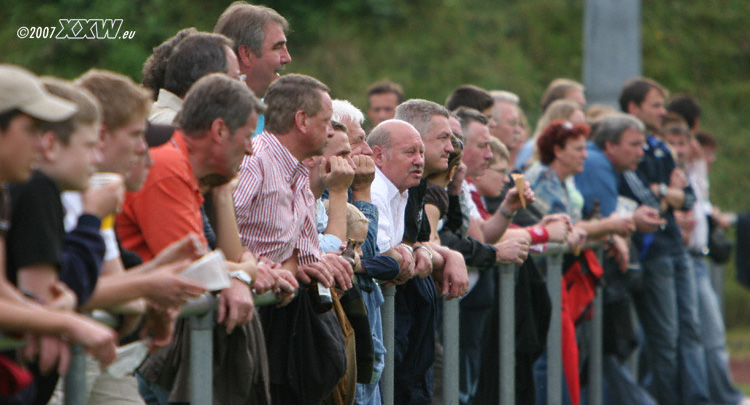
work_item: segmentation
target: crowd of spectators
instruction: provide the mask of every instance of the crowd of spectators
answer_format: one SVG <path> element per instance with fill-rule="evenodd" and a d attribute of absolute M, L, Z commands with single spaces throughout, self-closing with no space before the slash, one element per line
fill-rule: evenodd
<path fill-rule="evenodd" d="M 731 380 L 719 302 L 709 280 L 709 229 L 730 226 L 726 216 L 710 203 L 708 176 L 717 142 L 700 125 L 700 106 L 689 94 L 672 97 L 657 81 L 639 77 L 623 83 L 618 108 L 586 105 L 584 86 L 566 78 L 552 81 L 541 99 L 541 117 L 533 128 L 514 93 L 461 84 L 450 91 L 444 104 L 406 96 L 401 86 L 385 79 L 368 86 L 366 115 L 348 100 L 334 99 L 328 86 L 311 76 L 281 73 L 292 60 L 287 48 L 288 20 L 271 8 L 236 1 L 219 16 L 212 34 L 186 28 L 158 45 L 143 67 L 142 85 L 116 72 L 92 69 L 73 80 L 37 76 L 18 65 L 0 66 L 0 330 L 26 340 L 23 350 L 0 353 L 0 404 L 62 403 L 71 344 L 81 345 L 87 353 L 87 397 L 90 404 L 177 404 L 190 402 L 190 323 L 178 315 L 183 304 L 204 294 L 217 294 L 212 349 L 213 392 L 214 404 L 381 404 L 386 351 L 382 323 L 383 289 L 395 287 L 394 403 L 430 404 L 435 400 L 434 365 L 441 352 L 440 331 L 442 300 L 459 300 L 459 401 L 463 404 L 498 404 L 498 285 L 500 264 L 516 264 L 516 403 L 547 403 L 547 334 L 552 307 L 544 282 L 546 261 L 529 254 L 551 244 L 565 245 L 561 310 L 564 383 L 560 403 L 579 405 L 586 400 L 584 369 L 592 345 L 587 339 L 596 284 L 603 285 L 603 404 L 748 404 Z M 220 251 L 217 280 L 193 279 L 182 272 L 213 251 Z M 95 310 L 107 311 L 119 320 L 114 330 L 87 317 Z M 274 294 L 275 304 L 256 308 L 254 297 Z M 638 350 L 640 360 L 637 374 L 626 361 Z M 591 249 L 592 243 L 604 247 L 603 262 Z"/>

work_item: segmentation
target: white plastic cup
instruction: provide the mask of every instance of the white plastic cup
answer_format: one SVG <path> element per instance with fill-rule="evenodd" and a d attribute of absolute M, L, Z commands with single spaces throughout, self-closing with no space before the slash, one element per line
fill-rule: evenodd
<path fill-rule="evenodd" d="M 121 181 L 123 177 L 119 173 L 105 172 L 95 172 L 90 178 L 89 182 L 89 186 L 93 189 L 99 188 L 105 185 L 119 180 Z"/>
<path fill-rule="evenodd" d="M 103 172 L 96 172 L 90 177 L 89 184 L 90 189 L 96 189 L 102 187 L 107 184 L 110 184 L 117 181 L 122 181 L 123 177 L 119 173 Z M 102 230 L 112 229 L 114 226 L 114 215 L 108 215 L 102 219 L 102 222 L 100 228 Z"/>

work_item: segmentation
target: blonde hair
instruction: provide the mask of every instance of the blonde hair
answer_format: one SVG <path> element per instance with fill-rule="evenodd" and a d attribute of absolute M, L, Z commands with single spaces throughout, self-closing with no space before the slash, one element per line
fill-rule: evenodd
<path fill-rule="evenodd" d="M 42 83 L 47 91 L 52 94 L 72 102 L 76 104 L 77 110 L 75 114 L 66 120 L 59 122 L 45 122 L 43 126 L 43 131 L 51 130 L 55 132 L 58 138 L 63 144 L 68 145 L 71 137 L 80 126 L 85 125 L 98 125 L 101 120 L 101 107 L 95 96 L 81 86 L 69 81 L 52 77 L 42 77 Z"/>
<path fill-rule="evenodd" d="M 510 162 L 510 155 L 508 150 L 506 146 L 498 139 L 492 136 L 489 141 L 489 145 L 492 153 L 492 157 L 489 163 L 491 166 L 501 160 L 506 160 L 504 161 Z"/>
<path fill-rule="evenodd" d="M 87 89 L 97 98 L 101 105 L 103 122 L 109 130 L 117 130 L 127 125 L 136 117 L 147 117 L 152 104 L 150 92 L 144 87 L 134 82 L 130 77 L 111 71 L 96 69 L 91 69 L 76 80 L 76 83 Z"/>
<path fill-rule="evenodd" d="M 369 220 L 357 207 L 350 203 L 347 203 L 346 210 L 346 215 L 347 237 L 349 237 L 356 228 L 357 230 L 359 226 L 368 226 L 370 222 Z M 329 200 L 323 200 L 322 203 L 328 216 L 330 212 Z"/>

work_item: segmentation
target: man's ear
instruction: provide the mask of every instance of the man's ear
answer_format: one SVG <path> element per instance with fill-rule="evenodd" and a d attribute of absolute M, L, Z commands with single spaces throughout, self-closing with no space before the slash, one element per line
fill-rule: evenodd
<path fill-rule="evenodd" d="M 379 145 L 376 145 L 371 148 L 373 152 L 372 158 L 376 166 L 377 167 L 379 168 L 383 166 L 386 151 L 383 147 Z"/>
<path fill-rule="evenodd" d="M 304 111 L 300 109 L 295 112 L 294 119 L 295 125 L 298 130 L 304 134 L 307 134 L 307 115 Z"/>
<path fill-rule="evenodd" d="M 58 152 L 60 144 L 57 134 L 54 131 L 50 130 L 45 132 L 41 136 L 41 154 L 44 160 L 49 161 L 54 161 L 58 155 Z"/>
<path fill-rule="evenodd" d="M 209 131 L 209 135 L 214 142 L 220 143 L 231 136 L 231 132 L 229 128 L 223 118 L 217 116 L 211 124 Z"/>
<path fill-rule="evenodd" d="M 246 45 L 240 45 L 237 52 L 238 60 L 241 66 L 246 67 L 250 66 L 258 56 Z"/>
<path fill-rule="evenodd" d="M 636 111 L 637 113 L 640 109 L 640 106 L 633 101 L 631 101 L 628 103 L 627 110 L 628 108 L 628 113 L 632 115 L 636 115 Z"/>

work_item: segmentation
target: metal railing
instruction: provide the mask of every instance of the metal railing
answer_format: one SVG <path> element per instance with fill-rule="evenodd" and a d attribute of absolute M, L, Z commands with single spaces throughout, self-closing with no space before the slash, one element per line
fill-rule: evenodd
<path fill-rule="evenodd" d="M 561 403 L 563 378 L 562 374 L 561 309 L 562 255 L 568 251 L 567 246 L 549 244 L 543 253 L 531 253 L 531 257 L 546 257 L 547 263 L 546 285 L 552 303 L 551 318 L 547 341 L 548 362 L 547 367 L 547 397 L 549 405 Z M 498 380 L 500 404 L 515 404 L 515 298 L 516 266 L 512 264 L 501 264 L 499 268 L 499 285 L 497 298 L 499 302 L 499 382 Z M 459 335 L 458 299 L 443 302 L 443 389 L 442 396 L 444 404 L 459 404 L 458 374 L 458 357 Z M 597 287 L 593 308 L 591 346 L 589 361 L 588 396 L 590 405 L 597 405 L 601 403 L 601 354 L 602 312 L 601 289 Z M 384 342 L 386 349 L 386 364 L 381 383 L 384 404 L 389 405 L 394 403 L 393 395 L 394 391 L 393 382 L 394 363 L 393 352 L 395 287 L 387 287 L 382 290 L 386 300 L 381 308 L 383 323 Z M 601 245 L 593 246 L 601 262 L 602 254 Z"/>
<path fill-rule="evenodd" d="M 191 341 L 198 344 L 191 344 L 191 365 L 203 365 L 191 368 L 191 402 L 195 404 L 208 404 L 212 403 L 213 379 L 212 368 L 204 366 L 213 364 L 213 336 L 215 297 L 209 293 L 184 304 L 180 317 L 190 317 Z M 501 264 L 497 270 L 499 275 L 497 300 L 499 305 L 499 404 L 515 404 L 515 289 L 517 266 L 512 264 Z M 561 307 L 562 255 L 567 252 L 567 246 L 550 244 L 543 253 L 531 252 L 530 257 L 546 257 L 547 263 L 546 282 L 552 305 L 551 318 L 547 341 L 548 364 L 547 369 L 547 394 L 548 404 L 559 404 L 562 398 Z M 442 343 L 443 347 L 443 388 L 442 397 L 445 404 L 457 404 L 459 396 L 459 300 L 443 301 Z M 593 316 L 591 322 L 590 352 L 588 366 L 588 405 L 600 405 L 602 396 L 602 306 L 601 287 L 597 287 L 593 305 Z M 394 332 L 395 286 L 382 286 L 385 302 L 381 308 L 386 364 L 381 381 L 384 405 L 394 404 Z M 85 357 L 83 349 L 73 344 L 70 366 L 65 379 L 65 404 L 80 404 L 86 402 Z M 713 283 L 723 308 L 723 266 L 712 265 Z M 22 347 L 26 342 L 0 334 L 0 350 L 10 350 Z M 273 293 L 267 293 L 254 297 L 256 307 L 272 305 L 278 302 Z M 112 327 L 116 326 L 115 318 L 105 312 L 97 311 L 93 314 L 94 319 Z M 602 245 L 592 245 L 599 259 L 602 263 Z"/>
<path fill-rule="evenodd" d="M 211 366 L 205 367 L 213 364 L 213 343 L 214 311 L 216 304 L 216 297 L 209 292 L 199 297 L 191 300 L 181 307 L 180 317 L 190 317 L 190 358 L 191 362 L 190 379 L 191 404 L 211 404 L 213 400 L 213 371 Z M 70 364 L 64 382 L 64 404 L 69 405 L 78 405 L 87 403 L 86 380 L 86 364 L 85 353 L 82 347 L 78 345 L 71 345 L 71 355 Z M 4 335 L 0 335 L 0 350 L 11 350 L 25 346 L 25 341 L 9 337 Z M 254 296 L 255 308 L 269 305 L 273 305 L 279 302 L 275 295 L 271 292 Z M 91 314 L 92 318 L 112 328 L 117 326 L 116 318 L 106 312 L 97 310 Z"/>
<path fill-rule="evenodd" d="M 211 404 L 213 396 L 213 376 L 212 367 L 205 367 L 213 364 L 213 337 L 215 297 L 209 293 L 190 301 L 182 307 L 181 317 L 190 317 L 190 382 L 191 404 Z M 515 290 L 516 266 L 512 264 L 499 265 L 499 286 L 498 290 L 499 312 L 499 392 L 501 404 L 515 404 Z M 532 257 L 547 257 L 547 274 L 546 281 L 552 304 L 551 319 L 547 342 L 548 359 L 547 374 L 548 404 L 560 404 L 562 396 L 562 380 L 561 329 L 560 313 L 561 307 L 562 255 L 566 250 L 565 246 L 549 245 L 544 253 L 531 253 Z M 445 404 L 458 404 L 459 392 L 459 300 L 443 301 L 443 400 Z M 392 405 L 394 400 L 394 333 L 395 287 L 390 286 L 382 288 L 385 301 L 381 308 L 383 325 L 384 344 L 386 348 L 386 365 L 381 382 L 384 405 Z M 594 311 L 589 368 L 589 404 L 598 405 L 601 399 L 601 304 L 600 289 L 597 288 Z M 65 404 L 80 404 L 86 402 L 85 357 L 82 347 L 74 345 L 70 368 L 65 379 Z M 255 307 L 274 304 L 278 302 L 273 294 L 268 293 L 255 297 Z M 114 327 L 113 317 L 96 312 L 95 319 Z"/>

